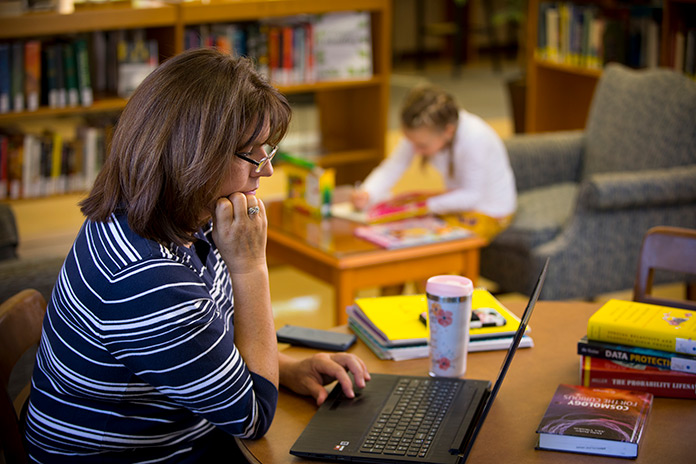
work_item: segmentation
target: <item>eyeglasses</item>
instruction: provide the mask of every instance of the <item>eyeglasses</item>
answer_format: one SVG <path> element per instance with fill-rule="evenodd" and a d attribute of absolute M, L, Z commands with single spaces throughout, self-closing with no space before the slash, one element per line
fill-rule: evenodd
<path fill-rule="evenodd" d="M 257 173 L 261 171 L 266 164 L 271 162 L 271 161 L 276 154 L 278 150 L 278 146 L 263 145 L 262 148 L 266 156 L 257 161 L 252 158 L 253 152 L 246 152 L 234 153 L 234 155 L 256 166 L 255 172 Z"/>

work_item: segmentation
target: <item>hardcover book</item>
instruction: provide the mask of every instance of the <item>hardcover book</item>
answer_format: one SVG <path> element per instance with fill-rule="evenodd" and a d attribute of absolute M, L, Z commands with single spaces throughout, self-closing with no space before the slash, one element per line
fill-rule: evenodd
<path fill-rule="evenodd" d="M 631 363 L 620 362 L 586 356 L 581 356 L 581 385 L 591 387 L 623 388 L 648 392 L 658 397 L 696 399 L 696 375 L 682 372 Z"/>
<path fill-rule="evenodd" d="M 693 311 L 663 306 L 612 299 L 605 304 L 589 318 L 587 334 L 588 339 L 686 354 L 696 355 L 696 318 Z"/>
<path fill-rule="evenodd" d="M 653 396 L 649 393 L 610 388 L 592 388 L 561 384 L 557 389 L 543 417 L 537 430 L 539 437 L 538 448 L 550 450 L 631 458 L 637 457 L 639 445 L 652 404 Z"/>
<path fill-rule="evenodd" d="M 577 354 L 599 358 L 634 363 L 643 366 L 654 366 L 654 367 L 696 374 L 696 356 L 689 355 L 651 349 L 591 340 L 585 336 L 579 340 L 577 347 Z"/>

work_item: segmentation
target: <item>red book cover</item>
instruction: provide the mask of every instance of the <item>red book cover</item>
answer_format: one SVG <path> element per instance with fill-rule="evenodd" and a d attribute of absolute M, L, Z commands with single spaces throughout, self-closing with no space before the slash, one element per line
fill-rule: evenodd
<path fill-rule="evenodd" d="M 314 42 L 313 33 L 313 26 L 310 22 L 302 24 L 305 29 L 305 74 L 304 78 L 305 82 L 310 83 L 314 82 L 316 78 L 314 71 L 314 57 L 313 40 Z"/>
<path fill-rule="evenodd" d="M 282 27 L 282 77 L 282 83 L 286 85 L 292 83 L 292 77 L 294 68 L 293 55 L 293 26 L 287 25 Z"/>
<path fill-rule="evenodd" d="M 280 69 L 280 32 L 278 27 L 270 25 L 268 35 L 268 50 L 269 64 L 271 80 L 276 83 L 278 82 Z"/>
<path fill-rule="evenodd" d="M 25 43 L 25 51 L 24 55 L 25 61 L 25 94 L 27 110 L 34 111 L 38 109 L 40 100 L 41 64 L 41 42 L 38 40 L 30 40 Z"/>
<path fill-rule="evenodd" d="M 584 386 L 593 387 L 604 387 L 621 388 L 652 393 L 655 397 L 662 397 L 696 399 L 696 375 L 694 374 L 631 363 L 621 362 L 586 356 L 581 356 L 581 382 Z"/>
<path fill-rule="evenodd" d="M 652 404 L 653 394 L 613 388 L 592 388 L 560 384 L 557 389 L 538 427 L 539 441 L 538 448 L 550 450 L 633 458 L 637 457 L 639 445 Z"/>

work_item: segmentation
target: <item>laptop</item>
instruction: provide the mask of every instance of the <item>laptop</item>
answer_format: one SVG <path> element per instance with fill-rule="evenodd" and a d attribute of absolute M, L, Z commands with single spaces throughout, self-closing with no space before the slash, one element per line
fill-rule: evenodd
<path fill-rule="evenodd" d="M 542 287 L 549 263 L 548 258 L 538 279 L 493 388 L 489 381 L 468 379 L 372 374 L 369 382 L 353 399 L 347 398 L 337 384 L 292 447 L 290 453 L 296 456 L 313 459 L 384 463 L 410 463 L 415 462 L 437 464 L 465 462 L 497 394 L 525 331 Z"/>

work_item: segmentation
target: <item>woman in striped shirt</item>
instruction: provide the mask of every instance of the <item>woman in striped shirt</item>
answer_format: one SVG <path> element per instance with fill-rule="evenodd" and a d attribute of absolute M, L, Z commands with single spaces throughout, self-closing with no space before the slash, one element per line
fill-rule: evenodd
<path fill-rule="evenodd" d="M 33 462 L 199 462 L 211 455 L 229 454 L 230 437 L 256 438 L 266 433 L 275 412 L 279 384 L 323 402 L 327 394 L 323 384 L 337 378 L 348 396 L 353 395 L 350 371 L 361 388 L 370 377 L 361 360 L 346 353 L 319 354 L 298 362 L 277 352 L 265 252 L 267 224 L 263 202 L 255 196 L 261 177 L 271 176 L 274 147 L 287 131 L 291 112 L 288 101 L 255 72 L 250 62 L 211 50 L 194 50 L 167 60 L 143 81 L 127 103 L 115 131 L 110 152 L 90 194 L 80 205 L 86 218 L 61 271 L 49 303 L 33 378 L 26 433 L 27 447 Z"/>

